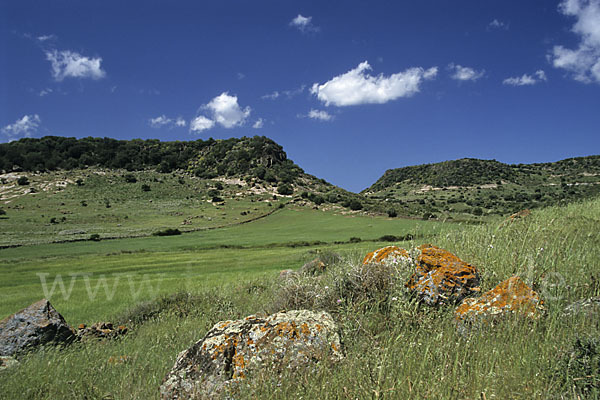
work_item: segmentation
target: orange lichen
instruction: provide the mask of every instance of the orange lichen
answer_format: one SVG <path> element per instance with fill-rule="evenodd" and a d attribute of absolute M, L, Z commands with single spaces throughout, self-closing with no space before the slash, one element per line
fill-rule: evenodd
<path fill-rule="evenodd" d="M 485 293 L 479 299 L 467 299 L 455 310 L 455 317 L 460 320 L 481 315 L 493 315 L 505 313 L 517 313 L 533 318 L 537 318 L 543 308 L 543 302 L 537 293 L 528 286 L 518 276 L 514 276 L 497 285 L 496 287 Z"/>
<path fill-rule="evenodd" d="M 367 254 L 363 260 L 363 264 L 376 263 L 380 263 L 385 262 L 388 260 L 394 260 L 398 258 L 404 258 L 409 259 L 410 257 L 406 250 L 396 246 L 388 246 L 374 251 Z"/>
<path fill-rule="evenodd" d="M 417 259 L 417 264 L 415 272 L 404 286 L 414 291 L 425 298 L 426 302 L 433 304 L 444 302 L 452 297 L 453 302 L 461 299 L 472 292 L 480 291 L 479 284 L 479 275 L 477 269 L 473 266 L 467 263 L 448 251 L 432 245 L 427 244 L 418 247 L 421 253 Z"/>

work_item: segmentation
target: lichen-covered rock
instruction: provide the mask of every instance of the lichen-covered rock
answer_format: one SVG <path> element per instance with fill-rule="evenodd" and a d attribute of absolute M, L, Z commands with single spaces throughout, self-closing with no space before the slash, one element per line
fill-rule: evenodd
<path fill-rule="evenodd" d="M 570 304 L 564 310 L 564 314 L 569 316 L 578 315 L 583 315 L 591 317 L 595 316 L 600 315 L 600 297 L 593 297 L 585 299 L 579 300 Z"/>
<path fill-rule="evenodd" d="M 382 248 L 381 248 L 367 254 L 363 260 L 363 265 L 373 263 L 382 263 L 392 265 L 400 265 L 404 263 L 410 262 L 412 260 L 407 250 L 404 249 L 397 246 L 387 246 Z"/>
<path fill-rule="evenodd" d="M 279 273 L 279 279 L 284 280 L 290 279 L 292 277 L 296 274 L 292 269 L 284 269 L 286 270 L 281 270 Z"/>
<path fill-rule="evenodd" d="M 265 318 L 252 315 L 241 320 L 219 322 L 207 333 L 205 337 L 178 355 L 175 365 L 165 378 L 160 388 L 161 399 L 220 398 L 244 379 L 251 379 L 252 375 L 263 372 L 277 374 L 282 370 L 302 367 L 323 359 L 339 360 L 343 357 L 338 328 L 328 313 L 302 310 L 277 313 Z"/>
<path fill-rule="evenodd" d="M 416 266 L 415 271 L 405 286 L 416 295 L 423 302 L 429 305 L 448 304 L 456 304 L 466 297 L 479 292 L 480 277 L 477 268 L 467 263 L 448 251 L 426 243 L 416 249 L 421 253 L 416 258 Z"/>
<path fill-rule="evenodd" d="M 10 356 L 0 356 L 0 370 L 2 370 L 10 368 L 15 366 L 19 364 L 17 360 L 14 357 Z"/>
<path fill-rule="evenodd" d="M 319 275 L 325 272 L 327 265 L 319 258 L 315 258 L 315 259 L 305 264 L 301 267 L 300 272 L 305 275 L 311 275 L 309 276 Z"/>
<path fill-rule="evenodd" d="M 64 319 L 52 306 L 48 300 L 43 299 L 16 313 L 8 317 L 0 322 L 0 356 L 11 356 L 24 351 L 46 344 L 63 344 L 70 343 L 75 337 L 73 329 L 66 323 Z"/>
<path fill-rule="evenodd" d="M 118 337 L 122 336 L 126 334 L 128 330 L 125 326 L 121 325 L 117 327 L 113 327 L 112 323 L 103 322 L 99 322 L 88 327 L 84 324 L 80 324 L 76 333 L 77 339 L 83 341 L 93 339 L 114 339 Z"/>
<path fill-rule="evenodd" d="M 467 298 L 459 305 L 455 311 L 455 317 L 457 321 L 469 323 L 487 321 L 496 317 L 514 313 L 535 319 L 541 316 L 544 309 L 543 303 L 538 294 L 528 286 L 517 276 L 513 276 L 499 284 L 495 287 L 478 298 Z"/>

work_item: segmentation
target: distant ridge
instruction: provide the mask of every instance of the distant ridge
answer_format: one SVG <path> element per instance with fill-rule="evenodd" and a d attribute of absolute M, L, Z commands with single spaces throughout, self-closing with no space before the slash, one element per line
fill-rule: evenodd
<path fill-rule="evenodd" d="M 538 177 L 544 174 L 573 176 L 584 173 L 591 174 L 600 173 L 600 155 L 595 155 L 584 157 L 570 158 L 556 162 L 527 164 L 506 164 L 493 160 L 484 160 L 472 158 L 466 158 L 436 163 L 419 165 L 387 170 L 371 187 L 367 188 L 362 192 L 376 192 L 399 183 L 405 183 L 427 185 L 437 187 L 460 186 L 467 186 L 497 183 L 504 181 L 524 185 L 531 184 L 539 181 Z"/>

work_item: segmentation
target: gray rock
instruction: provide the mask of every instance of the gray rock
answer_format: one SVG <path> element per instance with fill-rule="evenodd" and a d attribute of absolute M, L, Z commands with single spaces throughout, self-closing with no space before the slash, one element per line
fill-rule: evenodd
<path fill-rule="evenodd" d="M 337 325 L 328 313 L 302 310 L 276 313 L 268 317 L 249 316 L 241 320 L 219 322 L 199 341 L 187 350 L 179 354 L 175 364 L 164 380 L 160 388 L 161 399 L 220 398 L 231 394 L 240 384 L 258 374 L 266 373 L 277 378 L 284 369 L 294 369 L 308 366 L 325 358 L 335 361 L 340 360 L 343 356 Z"/>
<path fill-rule="evenodd" d="M 564 312 L 565 315 L 579 315 L 594 316 L 600 314 L 600 297 L 593 297 L 589 298 L 576 301 L 565 307 Z"/>
<path fill-rule="evenodd" d="M 0 356 L 0 370 L 2 370 L 13 367 L 17 365 L 18 365 L 18 361 L 13 357 L 9 356 Z"/>
<path fill-rule="evenodd" d="M 40 346 L 46 344 L 63 344 L 70 343 L 75 337 L 73 329 L 66 323 L 64 319 L 52 306 L 48 300 L 43 299 L 16 313 L 8 317 L 0 322 L 0 356 L 11 356 Z"/>

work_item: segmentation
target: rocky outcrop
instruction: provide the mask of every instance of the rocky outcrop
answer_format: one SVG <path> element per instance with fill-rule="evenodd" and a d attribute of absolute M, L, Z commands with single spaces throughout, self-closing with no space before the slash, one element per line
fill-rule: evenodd
<path fill-rule="evenodd" d="M 8 317 L 0 322 L 0 356 L 11 356 L 37 347 L 46 344 L 64 344 L 69 343 L 74 340 L 75 336 L 73 329 L 66 323 L 64 319 L 52 306 L 48 300 L 43 299 L 16 313 Z"/>
<path fill-rule="evenodd" d="M 232 390 L 240 383 L 258 373 L 271 373 L 276 376 L 285 369 L 305 367 L 325 358 L 340 360 L 343 355 L 337 326 L 329 314 L 325 312 L 315 312 L 302 310 L 277 313 L 265 318 L 257 316 L 250 316 L 240 320 L 219 322 L 199 341 L 187 350 L 179 354 L 175 364 L 164 380 L 160 388 L 161 399 L 219 398 Z"/>
<path fill-rule="evenodd" d="M 416 266 L 415 271 L 405 286 L 416 295 L 423 302 L 430 305 L 447 304 L 454 304 L 459 302 L 464 298 L 480 291 L 480 278 L 479 273 L 475 267 L 467 263 L 448 251 L 426 243 L 416 249 L 421 253 L 416 258 Z"/>
<path fill-rule="evenodd" d="M 367 254 L 363 260 L 363 265 L 373 263 L 381 263 L 388 264 L 399 265 L 403 263 L 410 262 L 411 258 L 407 250 L 396 246 L 388 246 L 381 248 Z"/>
<path fill-rule="evenodd" d="M 544 310 L 543 303 L 538 294 L 523 282 L 521 278 L 517 276 L 513 276 L 497 285 L 496 287 L 477 298 L 467 298 L 459 305 L 455 311 L 455 317 L 458 322 L 467 323 L 476 323 L 492 321 L 497 317 L 510 314 L 517 314 L 534 319 L 540 317 Z"/>
<path fill-rule="evenodd" d="M 314 276 L 315 275 L 319 275 L 325 272 L 327 265 L 323 261 L 316 257 L 315 259 L 305 264 L 301 267 L 300 272 L 304 275 Z"/>
<path fill-rule="evenodd" d="M 88 327 L 84 324 L 80 324 L 77 331 L 76 336 L 78 340 L 84 341 L 92 339 L 98 340 L 103 339 L 114 339 L 118 337 L 122 336 L 126 334 L 128 330 L 126 326 L 120 325 L 114 328 L 113 323 L 99 322 Z"/>

